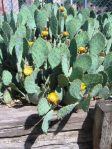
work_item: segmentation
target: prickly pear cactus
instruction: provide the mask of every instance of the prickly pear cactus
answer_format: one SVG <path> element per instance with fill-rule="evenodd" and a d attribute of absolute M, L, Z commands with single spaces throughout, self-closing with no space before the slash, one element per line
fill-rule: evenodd
<path fill-rule="evenodd" d="M 61 6 L 54 4 L 47 4 L 43 5 L 36 0 L 33 5 L 29 6 L 24 5 L 22 6 L 18 15 L 12 14 L 5 17 L 8 19 L 1 19 L 0 26 L 0 69 L 1 73 L 0 86 L 0 98 L 2 102 L 8 104 L 20 96 L 20 100 L 24 99 L 28 102 L 37 105 L 37 110 L 43 121 L 42 126 L 42 130 L 47 133 L 49 125 L 55 110 L 57 114 L 58 119 L 63 119 L 67 115 L 71 113 L 74 108 L 81 108 L 88 112 L 89 104 L 94 97 L 98 96 L 99 98 L 106 99 L 112 94 L 112 24 L 112 13 L 102 14 L 98 16 L 91 10 L 85 9 L 78 11 L 71 7 Z"/>

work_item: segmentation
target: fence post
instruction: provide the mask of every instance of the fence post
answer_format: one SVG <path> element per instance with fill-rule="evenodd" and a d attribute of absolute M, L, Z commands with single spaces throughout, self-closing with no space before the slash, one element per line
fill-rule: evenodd
<path fill-rule="evenodd" d="M 84 0 L 84 8 L 87 8 L 88 1 L 86 0 Z"/>
<path fill-rule="evenodd" d="M 70 0 L 70 4 L 73 5 L 73 0 Z"/>

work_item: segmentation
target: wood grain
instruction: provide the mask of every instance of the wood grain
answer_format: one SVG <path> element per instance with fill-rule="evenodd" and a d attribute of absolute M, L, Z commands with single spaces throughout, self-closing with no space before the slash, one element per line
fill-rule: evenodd
<path fill-rule="evenodd" d="M 100 101 L 96 106 L 94 115 L 95 115 L 94 119 L 93 134 L 93 148 L 96 149 L 112 149 L 112 102 L 110 101 Z"/>
<path fill-rule="evenodd" d="M 39 120 L 40 118 L 38 117 L 37 110 L 35 106 L 27 106 L 19 108 L 9 108 L 5 106 L 1 105 L 0 106 L 0 149 L 24 149 L 31 149 L 35 148 L 46 149 L 56 148 L 65 149 L 92 149 L 92 136 L 93 116 L 94 113 L 93 109 L 94 105 L 92 104 L 88 114 L 87 113 L 80 110 L 78 113 L 72 113 L 71 116 L 67 116 L 66 118 L 61 121 L 57 121 L 57 120 L 51 122 L 50 128 L 47 135 L 42 133 L 41 127 L 41 124 L 37 126 L 36 124 Z"/>

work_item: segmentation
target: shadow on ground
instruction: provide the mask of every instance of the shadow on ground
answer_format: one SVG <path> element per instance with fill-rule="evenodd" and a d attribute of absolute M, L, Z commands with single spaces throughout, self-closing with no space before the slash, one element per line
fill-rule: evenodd
<path fill-rule="evenodd" d="M 77 143 L 79 147 L 79 149 L 92 149 L 92 139 L 91 140 L 90 142 L 90 138 L 92 138 L 92 131 L 93 123 L 93 109 L 90 109 L 88 115 L 85 120 L 82 126 L 82 128 L 83 129 L 79 130 L 78 140 L 76 141 L 79 143 Z M 25 126 L 24 125 L 25 130 L 31 129 L 31 133 L 28 136 L 26 140 L 24 145 L 24 149 L 32 149 L 32 147 L 38 137 L 42 134 L 43 134 L 42 130 L 41 129 L 41 125 L 42 125 L 41 121 L 38 125 L 36 124 L 40 121 L 40 117 L 36 114 L 32 114 L 34 115 L 29 116 L 26 121 Z M 51 126 L 50 132 L 53 132 L 55 136 L 56 135 L 60 132 L 62 131 L 69 119 L 71 115 L 69 115 L 66 117 L 61 121 L 60 122 L 56 120 L 52 122 L 51 121 L 50 128 Z M 54 129 L 52 131 L 52 127 L 56 124 L 58 123 L 58 127 L 57 125 L 55 132 Z"/>
<path fill-rule="evenodd" d="M 92 145 L 93 143 L 92 144 L 93 133 L 92 135 L 93 130 L 94 116 L 93 117 L 94 111 L 94 109 L 89 109 L 88 115 L 87 116 L 84 122 L 83 123 L 82 128 L 80 131 L 79 129 L 78 140 L 79 149 L 93 149 Z"/>

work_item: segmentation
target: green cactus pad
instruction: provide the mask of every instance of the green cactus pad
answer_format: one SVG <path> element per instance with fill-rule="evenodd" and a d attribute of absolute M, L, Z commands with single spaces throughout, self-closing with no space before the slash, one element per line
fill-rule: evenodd
<path fill-rule="evenodd" d="M 71 83 L 71 84 L 69 88 L 69 92 L 71 96 L 79 100 L 81 100 L 80 92 L 81 86 L 81 80 L 77 79 L 75 80 Z"/>
<path fill-rule="evenodd" d="M 92 38 L 89 44 L 90 46 L 89 51 L 90 49 L 90 54 L 96 55 L 100 53 L 100 52 L 105 50 L 105 39 L 104 35 L 100 32 L 99 32 L 95 34 Z"/>
<path fill-rule="evenodd" d="M 39 102 L 37 107 L 38 113 L 41 117 L 42 116 L 46 114 L 51 108 L 51 106 L 48 102 L 46 98 L 41 98 Z"/>
<path fill-rule="evenodd" d="M 8 86 L 12 81 L 12 75 L 9 71 L 5 70 L 4 69 L 2 76 L 2 80 L 4 85 Z"/>
<path fill-rule="evenodd" d="M 84 72 L 85 72 L 90 68 L 92 64 L 92 60 L 90 56 L 86 54 L 82 55 L 78 57 L 77 58 L 74 64 L 74 68 L 77 67 L 81 67 L 83 71 Z"/>
<path fill-rule="evenodd" d="M 54 111 L 52 110 L 48 112 L 45 116 L 43 120 L 42 127 L 43 132 L 46 133 L 47 133 L 49 126 L 50 121 L 52 118 Z"/>

